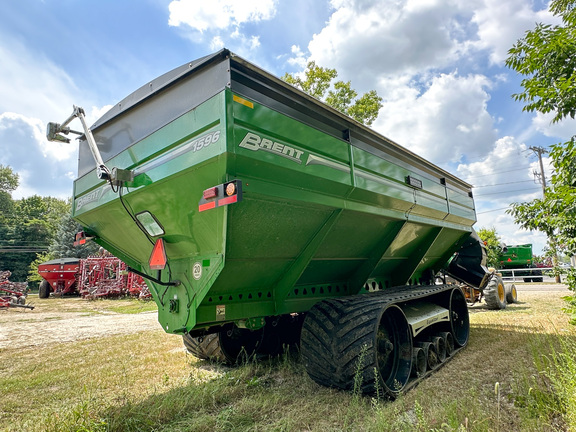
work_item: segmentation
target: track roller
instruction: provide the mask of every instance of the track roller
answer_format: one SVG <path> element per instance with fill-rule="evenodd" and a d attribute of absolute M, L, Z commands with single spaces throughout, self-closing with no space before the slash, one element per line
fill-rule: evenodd
<path fill-rule="evenodd" d="M 451 356 L 454 352 L 455 347 L 454 342 L 454 338 L 451 332 L 441 332 L 440 331 L 439 336 L 443 338 L 445 342 L 446 351 L 446 355 L 447 357 Z"/>
<path fill-rule="evenodd" d="M 420 348 L 424 352 L 426 360 L 426 365 L 428 369 L 432 370 L 437 368 L 440 363 L 436 347 L 432 342 L 426 341 L 424 342 L 416 342 L 414 346 Z"/>
<path fill-rule="evenodd" d="M 433 336 L 430 341 L 434 346 L 438 357 L 438 361 L 441 363 L 445 361 L 446 359 L 446 351 L 447 353 L 446 347 L 446 343 L 445 339 L 439 336 Z"/>
<path fill-rule="evenodd" d="M 427 367 L 427 360 L 425 351 L 421 348 L 417 347 L 413 347 L 413 357 L 412 376 L 417 378 L 422 377 L 426 373 Z"/>

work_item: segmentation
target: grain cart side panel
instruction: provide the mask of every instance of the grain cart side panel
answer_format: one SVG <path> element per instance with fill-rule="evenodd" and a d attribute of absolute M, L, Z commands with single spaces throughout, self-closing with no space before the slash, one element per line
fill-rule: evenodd
<path fill-rule="evenodd" d="M 476 218 L 470 185 L 375 132 L 332 109 L 224 49 L 169 72 L 128 96 L 95 124 L 80 147 L 79 178 L 75 181 L 73 214 L 89 236 L 147 278 L 159 311 L 159 321 L 166 332 L 182 334 L 188 350 L 205 359 L 214 356 L 232 363 L 243 353 L 277 354 L 284 344 L 300 341 L 300 327 L 308 373 L 319 383 L 348 389 L 351 370 L 332 362 L 358 357 L 360 352 L 343 352 L 356 345 L 354 334 L 365 334 L 368 346 L 367 393 L 380 386 L 393 396 L 436 368 L 421 359 L 440 347 L 438 340 L 455 348 L 450 354 L 467 344 L 469 325 L 465 299 L 457 287 L 434 285 L 435 275 L 461 246 L 469 243 Z M 473 267 L 484 284 L 481 255 L 466 261 L 462 277 L 466 280 L 466 269 Z M 350 331 L 351 343 L 320 330 L 342 326 Z M 105 166 L 95 169 L 86 145 L 100 149 Z M 420 375 L 411 376 L 412 352 L 418 359 Z M 316 350 L 322 345 L 342 354 L 334 356 Z M 111 171 L 107 183 L 93 174 Z M 374 379 L 374 367 L 383 376 Z M 207 354 L 207 346 L 217 347 Z"/>

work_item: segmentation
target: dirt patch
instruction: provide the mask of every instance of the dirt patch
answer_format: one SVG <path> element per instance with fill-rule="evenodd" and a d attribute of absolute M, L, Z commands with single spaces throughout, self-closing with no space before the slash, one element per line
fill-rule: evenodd
<path fill-rule="evenodd" d="M 12 308 L 5 310 L 0 310 L 0 349 L 32 347 L 114 335 L 135 333 L 143 331 L 154 330 L 163 331 L 157 320 L 157 312 L 148 312 L 125 314 L 105 310 L 109 303 L 95 303 L 75 298 L 69 299 L 59 299 L 35 300 L 36 306 L 34 310 Z"/>
<path fill-rule="evenodd" d="M 106 309 L 127 303 L 123 300 L 89 301 L 78 298 L 58 299 L 51 298 L 46 300 L 30 299 L 36 306 L 35 310 L 17 309 L 0 310 L 0 349 L 31 347 L 122 334 L 128 334 L 152 330 L 163 331 L 157 320 L 157 312 L 145 312 L 133 314 L 116 313 Z M 516 284 L 520 303 L 511 307 L 516 309 L 529 308 L 531 303 L 546 303 L 547 298 L 557 298 L 571 293 L 563 284 Z M 483 302 L 469 309 L 472 315 L 476 312 L 487 311 Z M 555 301 L 551 308 L 554 312 L 559 308 Z M 518 322 L 523 321 L 522 317 L 515 317 Z M 526 322 L 534 317 L 526 316 Z"/>

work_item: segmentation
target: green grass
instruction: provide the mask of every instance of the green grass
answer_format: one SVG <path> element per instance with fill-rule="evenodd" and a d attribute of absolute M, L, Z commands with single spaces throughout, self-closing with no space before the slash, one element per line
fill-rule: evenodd
<path fill-rule="evenodd" d="M 108 309 L 113 312 L 125 314 L 135 314 L 144 312 L 157 311 L 157 306 L 155 302 L 151 300 L 150 301 L 134 300 L 129 303 L 130 304 L 125 304 L 116 306 L 112 306 Z"/>
<path fill-rule="evenodd" d="M 69 312 L 84 312 L 88 313 L 109 312 L 113 312 L 125 314 L 132 314 L 153 311 L 157 311 L 157 304 L 152 300 L 141 300 L 131 297 L 99 299 L 92 300 L 79 297 L 51 297 L 47 299 L 39 299 L 37 295 L 29 295 L 26 302 L 33 304 L 38 311 L 47 312 L 56 312 L 60 313 Z"/>
<path fill-rule="evenodd" d="M 548 296 L 543 298 L 529 297 L 501 312 L 477 308 L 471 311 L 472 328 L 469 346 L 434 374 L 393 402 L 322 387 L 309 379 L 297 355 L 291 354 L 272 361 L 245 364 L 235 369 L 211 365 L 186 354 L 182 348 L 181 338 L 158 330 L 33 348 L 0 350 L 0 431 L 156 431 L 379 431 L 390 432 L 469 431 L 488 432 L 576 430 L 574 393 L 576 385 L 574 332 L 561 311 L 562 299 Z M 499 395 L 493 390 L 498 381 Z"/>

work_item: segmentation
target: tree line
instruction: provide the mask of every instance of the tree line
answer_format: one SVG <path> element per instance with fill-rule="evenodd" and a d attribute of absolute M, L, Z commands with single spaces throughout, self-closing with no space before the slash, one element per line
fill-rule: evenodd
<path fill-rule="evenodd" d="M 11 281 L 39 280 L 36 270 L 38 264 L 55 258 L 72 257 L 84 257 L 97 251 L 97 245 L 91 244 L 79 247 L 73 247 L 74 234 L 81 229 L 80 225 L 73 221 L 70 214 L 70 200 L 65 200 L 53 197 L 43 197 L 36 195 L 19 199 L 12 199 L 12 193 L 19 187 L 19 177 L 10 166 L 0 165 L 0 271 L 8 270 L 12 272 Z"/>

